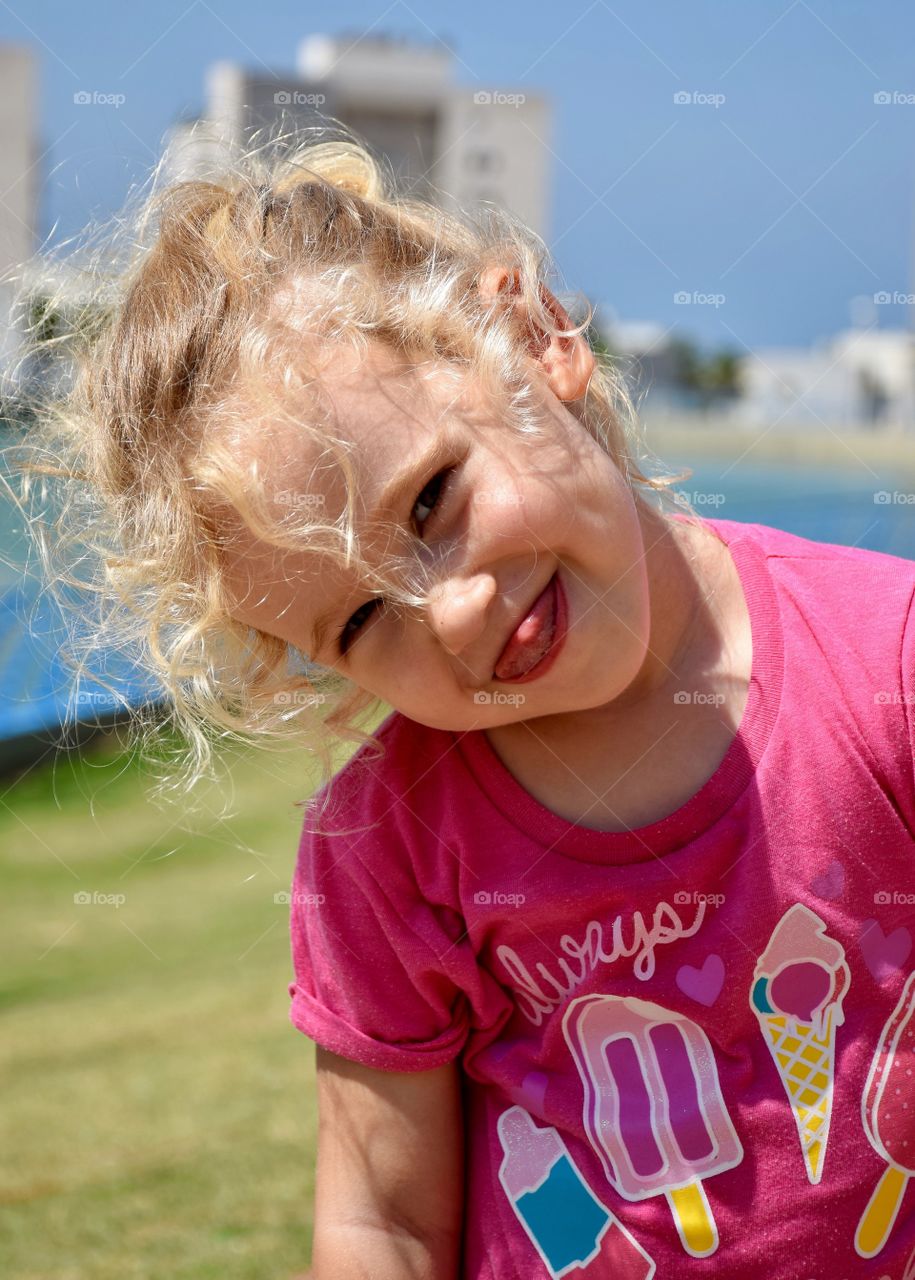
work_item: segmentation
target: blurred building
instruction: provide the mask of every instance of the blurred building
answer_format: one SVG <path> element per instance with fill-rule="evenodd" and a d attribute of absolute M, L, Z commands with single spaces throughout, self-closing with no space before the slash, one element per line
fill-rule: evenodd
<path fill-rule="evenodd" d="M 622 320 L 611 307 L 601 307 L 594 322 L 597 332 L 623 372 L 640 414 L 646 417 L 656 418 L 692 412 L 699 408 L 697 397 L 683 385 L 675 344 L 675 329 L 653 321 Z"/>
<path fill-rule="evenodd" d="M 552 109 L 543 95 L 496 86 L 476 88 L 454 82 L 454 54 L 440 42 L 428 45 L 383 34 L 333 36 L 314 34 L 301 41 L 293 74 L 253 72 L 232 62 L 216 62 L 207 73 L 205 109 L 201 121 L 184 121 L 173 129 L 167 149 L 172 177 L 203 176 L 217 166 L 224 139 L 246 139 L 255 130 L 269 128 L 278 120 L 314 125 L 322 115 L 331 117 L 351 128 L 387 159 L 401 189 L 449 207 L 470 209 L 484 201 L 507 208 L 547 241 Z"/>
<path fill-rule="evenodd" d="M 803 424 L 813 429 L 844 427 L 857 429 L 892 430 L 915 433 L 915 337 L 909 331 L 850 328 L 808 349 L 768 348 L 747 355 L 742 367 L 744 393 L 734 412 L 747 426 L 771 426 L 790 428 Z"/>
<path fill-rule="evenodd" d="M 765 348 L 741 355 L 735 394 L 710 399 L 685 384 L 684 349 L 690 349 L 703 360 L 709 357 L 692 343 L 679 337 L 676 328 L 649 321 L 624 321 L 610 308 L 601 308 L 594 323 L 600 336 L 625 373 L 644 417 L 649 418 L 678 417 L 695 413 L 707 418 L 720 417 L 730 427 L 757 429 L 868 430 L 909 433 L 915 437 L 915 335 L 907 330 L 878 329 L 872 316 L 809 348 Z"/>
<path fill-rule="evenodd" d="M 37 244 L 38 195 L 41 178 L 36 122 L 39 116 L 37 65 L 32 48 L 3 43 L 0 48 L 0 219 L 0 364 L 5 367 L 19 348 L 20 334 L 9 322 L 12 296 L 17 283 L 10 275 L 34 253 Z"/>

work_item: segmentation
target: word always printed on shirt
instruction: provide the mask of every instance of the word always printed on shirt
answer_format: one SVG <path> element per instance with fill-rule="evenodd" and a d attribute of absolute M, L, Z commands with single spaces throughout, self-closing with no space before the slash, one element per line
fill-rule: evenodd
<path fill-rule="evenodd" d="M 599 963 L 614 963 L 624 957 L 634 957 L 633 972 L 642 981 L 650 979 L 655 971 L 655 948 L 695 934 L 703 921 L 708 903 L 701 897 L 693 923 L 687 928 L 673 906 L 662 901 L 656 905 L 650 927 L 639 910 L 631 915 L 631 938 L 628 943 L 624 935 L 625 919 L 622 914 L 615 917 L 610 926 L 611 950 L 604 950 L 605 925 L 593 920 L 588 922 L 581 942 L 566 933 L 560 940 L 559 946 L 574 961 L 575 969 L 562 957 L 558 962 L 563 978 L 555 977 L 542 961 L 535 964 L 541 978 L 534 977 L 514 948 L 504 944 L 496 947 L 496 954 L 510 976 L 522 1012 L 536 1026 L 541 1025 L 544 1016 L 559 1007 Z M 555 990 L 555 996 L 544 989 L 544 985 Z"/>

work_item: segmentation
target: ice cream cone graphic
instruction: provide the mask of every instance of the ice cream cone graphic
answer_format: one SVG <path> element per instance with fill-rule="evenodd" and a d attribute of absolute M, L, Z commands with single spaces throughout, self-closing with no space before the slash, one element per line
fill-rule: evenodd
<path fill-rule="evenodd" d="M 836 1032 L 844 1020 L 842 1004 L 851 980 L 842 945 L 826 935 L 824 921 L 800 903 L 790 908 L 776 926 L 754 972 L 750 1001 L 794 1115 L 809 1182 L 816 1185 L 821 1180 L 831 1120 Z"/>

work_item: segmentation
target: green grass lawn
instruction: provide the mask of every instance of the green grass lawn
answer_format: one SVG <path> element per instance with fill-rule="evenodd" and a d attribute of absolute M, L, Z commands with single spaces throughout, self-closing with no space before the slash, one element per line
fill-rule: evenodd
<path fill-rule="evenodd" d="M 222 754 L 230 777 L 203 813 L 150 802 L 148 777 L 114 740 L 101 747 L 36 767 L 14 784 L 0 781 L 0 855 L 4 884 L 0 924 L 0 1006 L 3 1012 L 0 1207 L 0 1275 L 21 1280 L 258 1280 L 288 1278 L 306 1270 L 311 1246 L 315 1130 L 314 1046 L 288 1022 L 290 967 L 287 906 L 273 898 L 290 887 L 304 800 L 315 788 L 311 760 L 241 749 Z M 216 819 L 228 789 L 234 817 Z"/>

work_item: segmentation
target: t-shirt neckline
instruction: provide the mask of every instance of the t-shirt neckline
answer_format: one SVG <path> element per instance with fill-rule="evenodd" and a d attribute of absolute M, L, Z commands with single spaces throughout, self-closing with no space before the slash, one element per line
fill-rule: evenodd
<path fill-rule="evenodd" d="M 747 700 L 739 727 L 716 771 L 692 797 L 672 813 L 656 822 L 626 831 L 600 831 L 571 823 L 538 801 L 521 784 L 502 761 L 481 729 L 456 735 L 459 753 L 479 786 L 503 816 L 537 844 L 574 858 L 595 862 L 644 862 L 690 843 L 717 822 L 748 787 L 767 745 L 778 714 L 783 677 L 784 641 L 778 601 L 764 552 L 757 539 L 755 526 L 739 521 L 703 517 L 703 521 L 728 545 L 742 585 L 750 619 L 752 642 L 751 672 Z"/>

